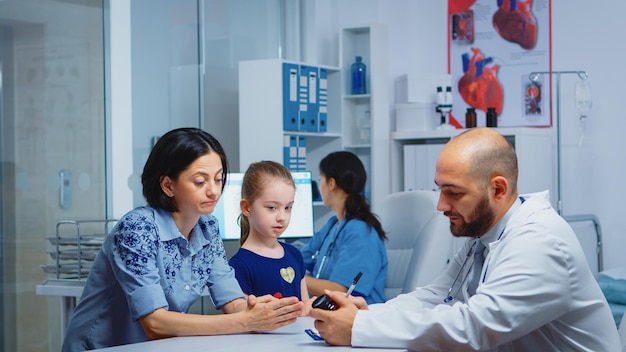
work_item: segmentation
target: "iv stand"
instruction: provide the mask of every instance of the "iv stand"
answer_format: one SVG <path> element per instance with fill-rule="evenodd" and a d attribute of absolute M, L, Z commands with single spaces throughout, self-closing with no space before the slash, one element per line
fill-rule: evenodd
<path fill-rule="evenodd" d="M 556 77 L 556 118 L 557 140 L 556 144 L 557 154 L 557 211 L 559 215 L 562 215 L 563 208 L 562 205 L 562 179 L 561 156 L 561 131 L 560 108 L 560 80 L 562 74 L 574 74 L 578 75 L 579 79 L 584 80 L 588 78 L 588 73 L 585 71 L 574 70 L 572 71 L 541 71 L 531 72 L 529 75 L 529 79 L 534 82 L 536 82 L 542 74 L 554 74 Z M 594 214 L 563 216 L 564 219 L 569 222 L 590 221 L 594 223 L 596 234 L 596 251 L 598 256 L 598 260 L 597 264 L 599 273 L 603 269 L 602 235 L 599 220 Z"/>
<path fill-rule="evenodd" d="M 554 74 L 556 77 L 556 117 L 557 139 L 556 143 L 557 153 L 557 212 L 561 215 L 563 210 L 562 203 L 562 188 L 561 184 L 562 182 L 561 159 L 561 132 L 560 109 L 560 79 L 562 74 L 577 74 L 581 80 L 587 79 L 588 75 L 586 71 L 543 71 L 541 72 L 531 72 L 529 75 L 529 79 L 534 82 L 536 82 L 542 74 Z"/>

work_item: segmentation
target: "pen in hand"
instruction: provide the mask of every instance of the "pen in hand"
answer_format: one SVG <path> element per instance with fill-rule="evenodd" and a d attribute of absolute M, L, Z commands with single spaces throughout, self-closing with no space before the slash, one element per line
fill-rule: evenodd
<path fill-rule="evenodd" d="M 332 301 L 326 294 L 322 294 L 322 295 L 318 297 L 314 300 L 312 304 L 312 308 L 319 308 L 327 310 L 332 310 L 339 309 L 335 302 Z M 358 282 L 362 275 L 360 271 L 355 277 L 347 292 L 345 297 L 348 298 L 354 290 Z"/>
<path fill-rule="evenodd" d="M 351 286 L 348 289 L 348 290 L 346 294 L 346 298 L 349 297 L 355 288 L 362 275 L 362 272 L 359 272 L 355 277 L 352 282 Z"/>

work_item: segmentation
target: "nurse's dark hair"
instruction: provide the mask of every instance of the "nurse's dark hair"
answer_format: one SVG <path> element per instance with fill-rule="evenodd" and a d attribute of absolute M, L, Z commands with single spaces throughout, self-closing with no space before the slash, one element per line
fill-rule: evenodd
<path fill-rule="evenodd" d="M 290 171 L 283 165 L 273 161 L 261 161 L 250 164 L 244 175 L 241 192 L 241 198 L 246 200 L 250 205 L 260 197 L 267 184 L 273 181 L 283 181 L 295 190 L 296 186 Z M 239 220 L 240 224 L 240 243 L 242 246 L 249 236 L 250 228 L 249 218 L 241 212 Z"/>
<path fill-rule="evenodd" d="M 380 238 L 385 239 L 387 238 L 380 222 L 375 214 L 371 212 L 369 204 L 363 195 L 364 190 L 367 179 L 367 175 L 364 167 L 360 159 L 354 153 L 347 151 L 338 151 L 329 154 L 320 161 L 319 168 L 321 174 L 325 177 L 327 181 L 332 177 L 335 181 L 336 185 L 345 192 L 348 196 L 345 202 L 346 219 L 356 218 L 365 222 L 376 230 Z"/>
<path fill-rule="evenodd" d="M 207 132 L 197 128 L 179 128 L 170 131 L 158 139 L 146 161 L 141 178 L 143 189 L 143 194 L 147 202 L 151 207 L 172 212 L 178 211 L 175 201 L 164 193 L 160 185 L 162 178 L 166 176 L 175 181 L 183 171 L 187 169 L 195 160 L 204 155 L 211 153 L 217 153 L 221 160 L 223 177 L 222 178 L 222 192 L 226 183 L 226 177 L 228 173 L 228 162 L 223 148 L 217 139 Z"/>

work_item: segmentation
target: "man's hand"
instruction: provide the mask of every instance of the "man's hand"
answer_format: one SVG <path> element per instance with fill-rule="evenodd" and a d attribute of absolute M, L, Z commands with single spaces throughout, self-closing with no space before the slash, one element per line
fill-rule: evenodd
<path fill-rule="evenodd" d="M 359 308 L 366 309 L 367 307 L 364 300 L 360 297 L 354 297 L 346 298 L 345 293 L 337 291 L 325 291 L 325 294 L 336 303 L 338 309 L 332 311 L 315 308 L 310 311 L 310 316 L 316 319 L 314 325 L 326 342 L 331 345 L 344 346 L 351 346 L 351 341 L 352 327 L 356 315 Z"/>

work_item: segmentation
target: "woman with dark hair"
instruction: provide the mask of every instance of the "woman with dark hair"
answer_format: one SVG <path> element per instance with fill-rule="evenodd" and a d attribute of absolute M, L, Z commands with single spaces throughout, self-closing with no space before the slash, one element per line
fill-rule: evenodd
<path fill-rule="evenodd" d="M 303 304 L 295 297 L 277 299 L 268 295 L 257 298 L 251 295 L 246 300 L 231 268 L 227 261 L 216 218 L 211 214 L 222 193 L 228 171 L 228 164 L 223 148 L 215 138 L 206 132 L 195 128 L 181 128 L 169 132 L 160 138 L 149 155 L 142 174 L 143 193 L 149 205 L 136 208 L 122 217 L 107 237 L 91 269 L 80 301 L 70 321 L 61 351 L 81 351 L 175 336 L 196 335 L 212 335 L 252 331 L 271 330 L 294 322 L 302 312 Z M 216 307 L 229 314 L 215 315 L 185 314 L 206 287 Z"/>
<path fill-rule="evenodd" d="M 309 274 L 306 278 L 307 286 L 310 294 L 318 296 L 324 293 L 324 289 L 347 292 L 356 274 L 362 271 L 362 276 L 352 295 L 363 296 L 368 303 L 378 303 L 386 301 L 384 289 L 388 265 L 384 241 L 386 236 L 376 215 L 371 212 L 369 204 L 363 195 L 367 177 L 363 164 L 355 154 L 347 151 L 339 151 L 328 155 L 319 163 L 320 179 L 320 190 L 325 206 L 331 208 L 335 214 L 301 251 Z"/>

